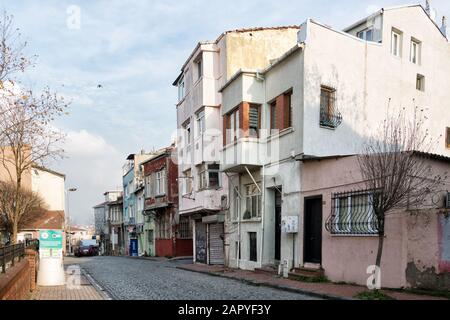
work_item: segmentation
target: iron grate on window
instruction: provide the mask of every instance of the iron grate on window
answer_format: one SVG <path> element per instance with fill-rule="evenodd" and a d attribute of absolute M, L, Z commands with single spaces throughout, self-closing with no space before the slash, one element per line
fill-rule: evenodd
<path fill-rule="evenodd" d="M 342 116 L 337 107 L 336 102 L 336 90 L 332 88 L 321 86 L 320 110 L 320 125 L 324 127 L 333 128 L 337 128 L 342 122 Z"/>
<path fill-rule="evenodd" d="M 355 235 L 374 235 L 378 234 L 378 224 L 376 216 L 373 209 L 373 192 L 368 190 L 361 190 L 359 191 L 355 191 L 336 193 L 332 194 L 331 205 L 331 213 L 326 222 L 326 230 L 332 234 Z"/>

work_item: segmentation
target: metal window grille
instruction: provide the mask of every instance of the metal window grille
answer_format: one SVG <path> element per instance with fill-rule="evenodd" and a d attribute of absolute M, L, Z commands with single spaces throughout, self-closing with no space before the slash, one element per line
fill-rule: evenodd
<path fill-rule="evenodd" d="M 192 237 L 192 233 L 190 221 L 188 218 L 184 217 L 180 217 L 179 226 L 178 225 L 179 237 L 181 239 L 191 239 Z"/>
<path fill-rule="evenodd" d="M 332 88 L 321 86 L 320 109 L 320 125 L 324 127 L 333 128 L 337 128 L 342 122 L 342 116 L 337 107 L 336 102 L 336 90 Z"/>
<path fill-rule="evenodd" d="M 337 193 L 332 194 L 331 204 L 332 208 L 331 213 L 326 222 L 326 230 L 332 234 L 357 235 L 367 235 L 378 234 L 378 223 L 373 208 L 373 192 L 365 190 L 356 191 Z"/>

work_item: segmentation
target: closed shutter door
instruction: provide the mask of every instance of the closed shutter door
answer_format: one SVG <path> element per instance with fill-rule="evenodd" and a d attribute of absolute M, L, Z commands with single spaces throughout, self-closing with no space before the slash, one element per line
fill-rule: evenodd
<path fill-rule="evenodd" d="M 224 265 L 224 243 L 223 239 L 224 233 L 224 223 L 220 224 L 210 224 L 209 227 L 209 264 L 214 265 Z"/>
<path fill-rule="evenodd" d="M 196 222 L 195 227 L 195 248 L 196 262 L 207 264 L 207 247 L 206 228 L 206 224 L 204 224 L 200 221 L 201 222 Z"/>

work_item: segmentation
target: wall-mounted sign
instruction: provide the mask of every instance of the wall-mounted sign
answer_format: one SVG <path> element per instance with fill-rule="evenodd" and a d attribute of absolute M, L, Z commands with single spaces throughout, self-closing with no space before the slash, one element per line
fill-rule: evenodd
<path fill-rule="evenodd" d="M 298 233 L 298 216 L 283 216 L 281 220 L 281 226 L 282 232 L 287 233 Z"/>

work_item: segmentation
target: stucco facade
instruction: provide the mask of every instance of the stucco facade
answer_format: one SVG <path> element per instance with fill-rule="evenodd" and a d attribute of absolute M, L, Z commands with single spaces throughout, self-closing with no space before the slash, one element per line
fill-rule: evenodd
<path fill-rule="evenodd" d="M 439 28 L 419 5 L 385 9 L 357 23 L 343 32 L 309 19 L 300 26 L 296 43 L 265 68 L 243 69 L 237 70 L 220 89 L 222 96 L 223 147 L 221 151 L 221 168 L 229 177 L 230 214 L 228 218 L 226 235 L 227 261 L 230 266 L 248 269 L 263 267 L 275 267 L 280 263 L 286 263 L 289 269 L 304 265 L 303 256 L 304 239 L 302 221 L 301 193 L 304 188 L 301 177 L 303 172 L 301 160 L 319 157 L 356 154 L 362 152 L 364 143 L 375 134 L 389 112 L 395 114 L 402 110 L 412 119 L 416 107 L 427 118 L 425 125 L 436 142 L 434 153 L 449 156 L 450 152 L 446 139 L 450 118 L 444 116 L 448 109 L 449 93 L 444 84 L 450 72 L 450 45 Z M 247 186 L 258 184 L 261 207 L 257 217 L 250 219 L 243 217 L 248 205 Z M 298 233 L 279 232 L 286 217 L 298 217 Z M 240 133 L 230 140 L 230 130 L 235 130 L 234 126 L 225 126 L 235 115 L 239 118 Z M 396 55 L 392 50 L 392 32 L 400 36 Z M 360 30 L 373 29 L 373 38 L 362 40 Z M 420 45 L 413 62 L 410 51 L 412 42 Z M 323 111 L 324 97 L 333 102 L 328 104 L 329 110 Z M 250 259 L 250 243 L 257 254 Z M 252 242 L 249 237 L 254 232 L 257 240 Z M 423 81 L 418 84 L 419 75 Z M 385 281 L 393 284 L 393 279 Z"/>
<path fill-rule="evenodd" d="M 194 261 L 212 264 L 225 264 L 226 248 L 230 244 L 225 241 L 227 231 L 224 225 L 225 216 L 229 214 L 231 202 L 227 175 L 219 172 L 222 159 L 221 152 L 223 145 L 222 93 L 220 89 L 238 70 L 249 68 L 266 68 L 272 60 L 278 58 L 296 43 L 297 26 L 275 28 L 260 28 L 230 31 L 224 33 L 215 41 L 199 43 L 182 68 L 182 72 L 173 84 L 179 88 L 179 101 L 177 105 L 178 153 L 180 190 L 179 203 L 180 214 L 192 216 L 194 235 Z"/>
<path fill-rule="evenodd" d="M 439 190 L 431 196 L 430 204 L 416 210 L 399 210 L 387 214 L 381 269 L 381 287 L 397 288 L 414 286 L 437 289 L 450 289 L 449 260 L 448 249 L 450 245 L 448 236 L 450 223 L 448 216 L 449 210 L 444 207 L 445 191 Z M 334 212 L 333 195 L 358 190 L 365 190 L 365 185 L 360 173 L 357 156 L 349 156 L 319 160 L 306 160 L 302 162 L 300 214 L 301 223 L 305 221 L 304 215 L 306 199 L 321 197 L 322 231 L 322 260 L 321 265 L 329 279 L 336 282 L 341 281 L 366 285 L 369 275 L 366 271 L 368 267 L 375 264 L 379 237 L 375 234 L 371 235 L 357 235 L 333 233 L 325 227 L 331 216 Z M 432 158 L 426 160 L 432 169 L 434 175 L 444 176 L 450 168 L 450 158 L 442 159 L 436 159 Z M 299 264 L 304 265 L 304 246 L 299 246 L 298 250 Z M 305 238 L 302 227 L 298 237 Z"/>

